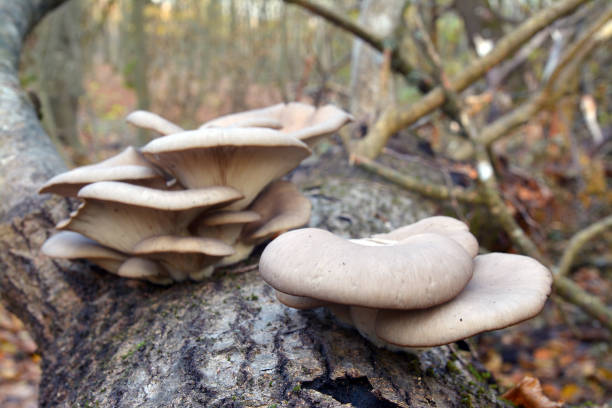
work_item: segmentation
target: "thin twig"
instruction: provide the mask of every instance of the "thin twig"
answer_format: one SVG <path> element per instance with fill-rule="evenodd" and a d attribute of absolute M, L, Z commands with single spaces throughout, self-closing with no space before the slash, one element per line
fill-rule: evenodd
<path fill-rule="evenodd" d="M 562 276 L 567 276 L 579 253 L 584 246 L 586 244 L 592 239 L 606 230 L 612 228 L 612 214 L 596 222 L 588 227 L 573 235 L 564 251 L 557 270 L 557 275 Z"/>

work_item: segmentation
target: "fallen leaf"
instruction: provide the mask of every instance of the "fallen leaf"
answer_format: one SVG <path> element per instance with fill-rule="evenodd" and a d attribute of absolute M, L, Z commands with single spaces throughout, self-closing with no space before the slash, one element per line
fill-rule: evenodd
<path fill-rule="evenodd" d="M 525 376 L 517 385 L 502 395 L 502 398 L 510 401 L 515 404 L 528 408 L 554 408 L 563 406 L 563 402 L 554 402 L 547 398 L 543 393 L 541 385 L 538 379 L 530 376 Z"/>

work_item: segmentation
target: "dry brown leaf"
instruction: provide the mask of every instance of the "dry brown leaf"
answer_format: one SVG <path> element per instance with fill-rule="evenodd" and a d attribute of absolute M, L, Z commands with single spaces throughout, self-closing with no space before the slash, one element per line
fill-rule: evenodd
<path fill-rule="evenodd" d="M 563 406 L 563 402 L 554 402 L 547 398 L 543 393 L 541 385 L 538 379 L 530 376 L 525 376 L 517 385 L 502 395 L 503 398 L 508 400 L 519 406 L 523 406 L 525 408 L 554 408 Z"/>

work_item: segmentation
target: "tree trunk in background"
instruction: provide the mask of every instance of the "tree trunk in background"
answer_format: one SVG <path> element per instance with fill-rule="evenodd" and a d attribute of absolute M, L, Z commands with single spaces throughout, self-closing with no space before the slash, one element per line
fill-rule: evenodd
<path fill-rule="evenodd" d="M 66 148 L 69 153 L 69 160 L 75 164 L 85 164 L 87 153 L 79 137 L 78 122 L 78 115 L 79 99 L 83 92 L 83 57 L 81 52 L 82 20 L 81 2 L 77 0 L 66 2 L 42 27 L 39 32 L 35 50 L 37 86 L 43 109 L 43 122 L 51 137 Z"/>
<path fill-rule="evenodd" d="M 131 0 L 130 31 L 130 39 L 132 51 L 130 58 L 130 65 L 134 68 L 131 72 L 131 81 L 136 91 L 138 103 L 137 109 L 149 110 L 151 105 L 148 84 L 148 65 L 147 46 L 145 25 L 144 10 L 149 0 Z M 143 129 L 138 129 L 138 140 L 140 145 L 146 144 L 149 139 L 147 132 Z"/>
<path fill-rule="evenodd" d="M 66 217 L 73 204 L 70 200 L 37 196 L 35 192 L 44 180 L 65 168 L 39 124 L 23 91 L 18 87 L 17 70 L 21 42 L 31 26 L 61 1 L 41 0 L 0 0 L 0 190 L 7 199 L 0 200 L 0 284 L 3 304 L 23 319 L 38 343 L 43 361 L 43 376 L 40 388 L 40 406 L 169 407 L 315 406 L 338 407 L 347 402 L 359 407 L 466 406 L 499 406 L 484 377 L 475 374 L 482 366 L 467 353 L 441 346 L 415 355 L 380 350 L 364 340 L 353 330 L 341 327 L 323 310 L 300 312 L 280 305 L 255 271 L 239 274 L 230 269 L 217 273 L 209 282 L 179 284 L 166 288 L 117 278 L 85 263 L 50 260 L 38 251 L 58 220 Z M 423 204 L 397 188 L 368 180 L 349 168 L 335 178 L 324 167 L 318 189 L 309 189 L 314 205 L 313 224 L 341 231 L 365 234 L 424 215 Z M 301 177 L 308 180 L 315 176 L 316 168 L 309 168 Z"/>
<path fill-rule="evenodd" d="M 351 102 L 350 111 L 356 118 L 356 124 L 370 124 L 375 118 L 380 107 L 388 106 L 393 103 L 394 95 L 391 76 L 388 79 L 385 88 L 381 88 L 381 69 L 383 65 L 384 58 L 381 53 L 359 39 L 355 39 L 353 47 L 351 68 L 352 67 L 350 86 Z M 359 23 L 380 37 L 390 36 L 399 24 L 403 23 L 401 13 L 405 0 L 363 0 L 361 8 Z"/>

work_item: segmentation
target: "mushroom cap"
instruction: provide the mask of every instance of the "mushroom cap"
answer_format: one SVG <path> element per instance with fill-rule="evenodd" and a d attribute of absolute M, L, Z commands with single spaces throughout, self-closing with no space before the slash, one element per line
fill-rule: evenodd
<path fill-rule="evenodd" d="M 292 183 L 285 181 L 279 180 L 272 183 L 263 191 L 258 196 L 251 205 L 249 209 L 257 213 L 262 217 L 258 220 L 250 223 L 245 226 L 242 231 L 242 240 L 246 242 L 256 243 L 261 242 L 279 233 L 287 231 L 294 228 L 300 227 L 308 223 L 310 217 L 312 205 L 308 199 L 300 193 L 299 189 Z"/>
<path fill-rule="evenodd" d="M 297 296 L 287 294 L 276 290 L 276 296 L 279 301 L 287 306 L 298 309 L 311 309 L 327 305 L 328 303 L 320 300 L 307 297 Z"/>
<path fill-rule="evenodd" d="M 243 197 L 239 191 L 231 187 L 225 186 L 213 186 L 205 188 L 186 190 L 162 190 L 120 182 L 106 181 L 90 184 L 82 188 L 77 195 L 80 198 L 119 203 L 131 206 L 148 208 L 166 211 L 178 211 L 230 203 Z"/>
<path fill-rule="evenodd" d="M 373 240 L 397 241 L 401 241 L 411 236 L 424 233 L 433 233 L 443 235 L 452 239 L 458 243 L 473 257 L 478 254 L 479 245 L 475 237 L 469 231 L 469 227 L 463 222 L 451 217 L 443 216 L 434 216 L 420 220 L 415 223 L 407 225 L 383 234 L 377 234 L 373 236 Z"/>
<path fill-rule="evenodd" d="M 138 255 L 147 255 L 165 253 L 187 254 L 192 253 L 201 254 L 218 257 L 233 255 L 234 251 L 232 247 L 218 240 L 211 238 L 176 236 L 167 236 L 156 236 L 144 239 L 132 248 L 132 253 Z"/>
<path fill-rule="evenodd" d="M 120 260 L 124 260 L 127 256 L 122 253 L 106 247 L 83 235 L 72 231 L 60 231 L 45 241 L 41 249 L 42 253 L 50 257 L 70 259 L 83 258 L 91 259 L 104 258 Z"/>
<path fill-rule="evenodd" d="M 240 193 L 230 187 L 213 187 L 201 189 L 172 191 L 159 190 L 117 182 L 100 182 L 86 186 L 80 190 L 79 197 L 85 198 L 85 202 L 70 218 L 59 223 L 56 228 L 62 230 L 69 229 L 80 233 L 104 245 L 129 254 L 134 245 L 146 238 L 161 235 L 187 235 L 187 227 L 199 212 L 211 207 L 226 204 L 242 197 Z"/>
<path fill-rule="evenodd" d="M 122 253 L 106 247 L 87 237 L 76 232 L 68 231 L 62 231 L 57 233 L 47 240 L 41 248 L 42 253 L 50 257 L 56 258 L 73 259 L 86 259 L 102 267 L 110 272 L 116 273 L 121 263 L 126 259 L 126 255 Z"/>
<path fill-rule="evenodd" d="M 541 311 L 551 290 L 552 280 L 551 272 L 536 260 L 525 256 L 510 254 L 493 253 L 485 255 L 480 255 L 475 258 L 473 278 L 459 295 L 447 303 L 421 310 L 394 311 L 380 310 L 376 320 L 376 334 L 382 339 L 392 344 L 409 347 L 426 347 L 447 344 L 485 331 L 503 328 L 534 317 Z"/>
<path fill-rule="evenodd" d="M 471 278 L 473 266 L 472 257 L 456 242 L 444 236 L 435 234 L 421 234 L 410 237 L 394 245 L 376 246 L 361 245 L 334 235 L 327 231 L 313 228 L 306 228 L 288 232 L 273 240 L 265 249 L 260 259 L 260 272 L 264 280 L 276 289 L 291 295 L 309 297 L 334 303 L 375 308 L 401 309 L 430 307 L 450 300 L 462 290 Z"/>
<path fill-rule="evenodd" d="M 219 117 L 206 122 L 200 126 L 200 129 L 216 127 L 267 127 L 277 129 L 282 127 L 281 114 L 286 105 L 282 103 L 268 107 L 230 114 Z M 261 126 L 257 125 L 253 126 L 253 123 L 260 124 L 268 123 L 274 126 Z"/>
<path fill-rule="evenodd" d="M 221 210 L 213 212 L 206 212 L 190 226 L 190 230 L 195 232 L 195 235 L 202 237 L 209 237 L 218 239 L 228 244 L 234 244 L 240 235 L 245 224 L 251 222 L 257 221 L 262 218 L 259 214 L 253 211 L 235 211 Z"/>
<path fill-rule="evenodd" d="M 67 172 L 58 175 L 50 179 L 40 188 L 39 193 L 52 193 L 64 196 L 76 196 L 79 190 L 87 184 L 104 181 L 144 182 L 148 180 L 157 179 L 161 181 L 163 178 L 154 168 L 137 165 L 119 165 L 121 166 L 105 167 L 89 166 L 79 167 Z"/>
<path fill-rule="evenodd" d="M 261 215 L 254 211 L 249 210 L 241 211 L 218 210 L 220 211 L 211 212 L 204 214 L 202 218 L 198 222 L 199 224 L 207 226 L 214 226 L 249 223 L 257 221 L 261 219 Z"/>
<path fill-rule="evenodd" d="M 231 186 L 243 193 L 244 198 L 228 207 L 228 209 L 237 210 L 246 208 L 260 191 L 273 180 L 282 176 L 294 168 L 306 157 L 310 154 L 310 149 L 297 139 L 271 129 L 261 128 L 207 128 L 174 134 L 155 139 L 142 148 L 142 152 L 147 158 L 172 174 L 180 183 L 188 188 L 200 188 L 218 185 Z"/>
<path fill-rule="evenodd" d="M 132 112 L 126 117 L 126 121 L 130 124 L 145 129 L 152 130 L 163 135 L 167 135 L 184 131 L 184 129 L 157 114 L 144 110 L 137 110 Z"/>
<path fill-rule="evenodd" d="M 129 147 L 120 153 L 105 160 L 95 164 L 78 167 L 69 171 L 55 176 L 49 180 L 39 189 L 39 193 L 52 193 L 64 196 L 76 196 L 80 188 L 88 184 L 100 181 L 122 181 L 143 184 L 163 184 L 165 181 L 163 177 L 150 163 L 146 161 L 138 151 L 134 147 Z"/>
<path fill-rule="evenodd" d="M 171 236 L 156 236 L 144 240 L 139 243 L 133 248 L 132 252 L 137 255 L 144 255 L 160 262 L 175 281 L 182 281 L 186 279 L 190 276 L 200 277 L 199 271 L 206 270 L 203 277 L 213 271 L 209 267 L 216 262 L 222 257 L 234 254 L 234 249 L 230 246 L 218 240 L 210 238 Z"/>
<path fill-rule="evenodd" d="M 244 260 L 248 258 L 253 250 L 255 246 L 254 245 L 245 243 L 238 241 L 233 246 L 235 253 L 232 255 L 223 258 L 218 262 L 217 266 L 227 266 L 235 264 Z"/>
<path fill-rule="evenodd" d="M 278 104 L 265 108 L 252 110 L 223 116 L 203 124 L 200 128 L 223 127 L 265 126 L 279 129 L 280 131 L 302 140 L 310 146 L 314 145 L 320 138 L 336 131 L 352 119 L 351 115 L 332 105 L 326 105 L 318 108 L 311 105 L 297 102 L 292 102 L 287 104 Z"/>
<path fill-rule="evenodd" d="M 122 277 L 147 280 L 153 283 L 163 285 L 170 285 L 173 281 L 168 275 L 167 271 L 160 265 L 156 262 L 149 259 L 138 257 L 131 257 L 124 262 L 119 268 L 117 274 Z"/>

